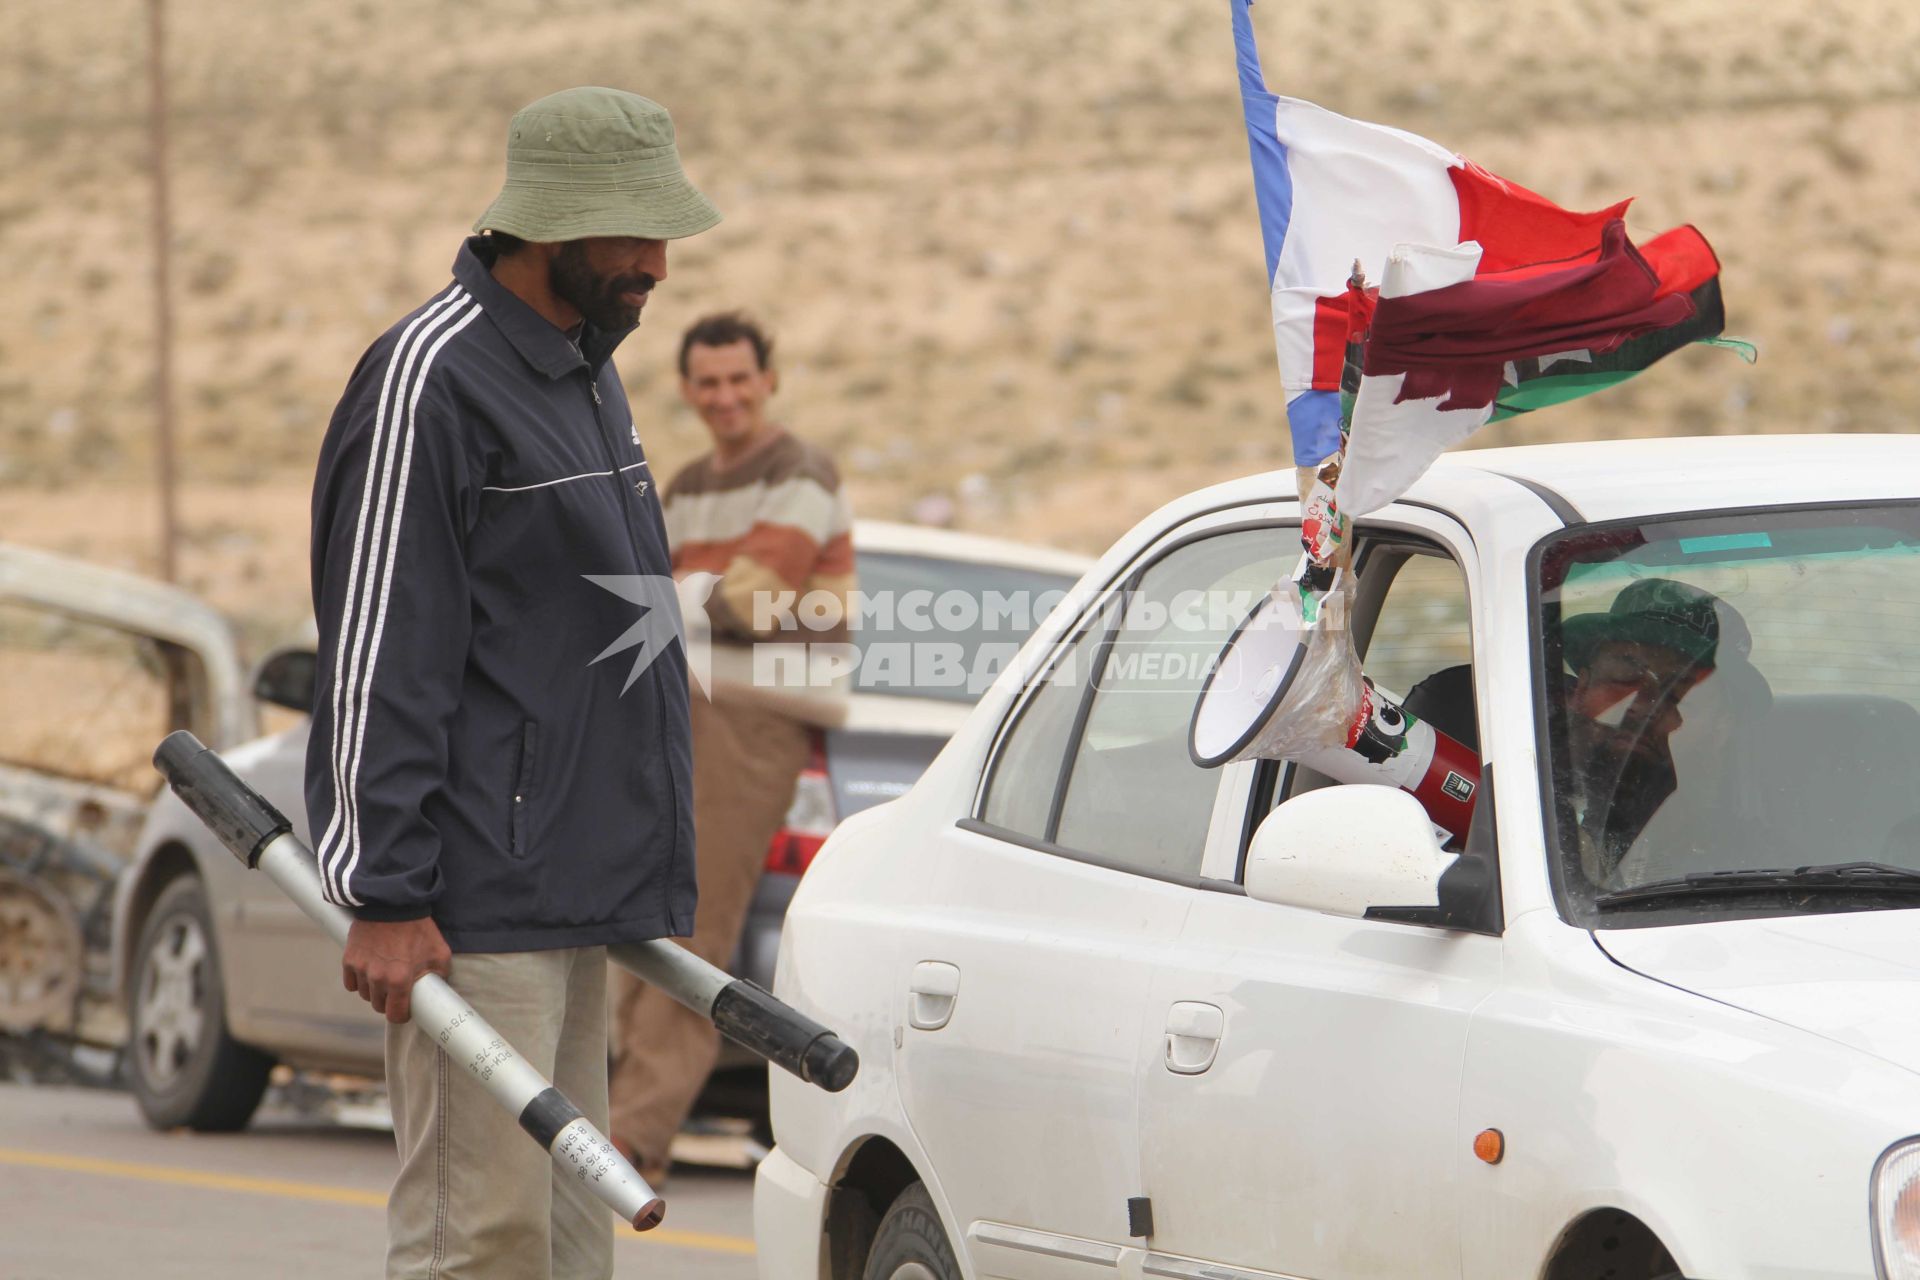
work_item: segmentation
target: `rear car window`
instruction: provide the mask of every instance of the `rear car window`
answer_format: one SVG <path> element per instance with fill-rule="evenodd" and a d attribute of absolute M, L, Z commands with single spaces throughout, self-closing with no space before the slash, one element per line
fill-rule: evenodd
<path fill-rule="evenodd" d="M 1009 566 L 893 552 L 861 552 L 857 554 L 858 593 L 852 637 L 861 654 L 853 685 L 861 693 L 917 697 L 969 704 L 977 700 L 1076 579 L 1068 575 Z"/>

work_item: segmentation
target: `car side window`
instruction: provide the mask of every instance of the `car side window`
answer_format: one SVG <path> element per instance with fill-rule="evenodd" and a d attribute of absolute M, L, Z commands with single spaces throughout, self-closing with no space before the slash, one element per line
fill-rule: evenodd
<path fill-rule="evenodd" d="M 1366 636 L 1361 667 L 1376 686 L 1400 699 L 1408 711 L 1472 750 L 1478 750 L 1479 736 L 1472 670 L 1470 607 L 1464 574 L 1454 559 L 1434 547 L 1376 540 L 1361 545 L 1356 630 Z M 1335 781 L 1314 769 L 1277 762 L 1256 792 L 1264 808 Z"/>
<path fill-rule="evenodd" d="M 1178 547 L 1151 565 L 1127 594 L 1124 609 L 1100 656 L 1092 693 L 1059 801 L 1054 843 L 1106 863 L 1160 876 L 1197 878 L 1220 772 L 1195 765 L 1189 754 L 1188 731 L 1195 704 L 1214 660 L 1242 619 L 1298 557 L 1294 531 L 1269 527 L 1212 535 Z"/>
<path fill-rule="evenodd" d="M 1103 644 L 1116 607 L 1103 607 L 1101 612 L 1057 658 L 1007 734 L 993 768 L 982 813 L 987 824 L 1039 840 L 1051 839 L 1053 802 L 1074 724 L 1088 689 L 1093 658 Z"/>
<path fill-rule="evenodd" d="M 1408 708 L 1456 739 L 1473 746 L 1478 740 L 1470 677 L 1471 629 L 1465 580 L 1459 566 L 1448 556 L 1417 551 L 1403 554 L 1373 624 L 1363 663 L 1366 673 L 1382 688 L 1411 701 Z"/>
<path fill-rule="evenodd" d="M 143 795 L 151 794 L 160 784 L 150 762 L 152 744 L 183 719 L 175 689 L 202 675 L 193 655 L 148 636 L 33 605 L 0 602 L 0 702 L 8 711 L 0 720 L 0 763 Z"/>
<path fill-rule="evenodd" d="M 1197 877 L 1220 773 L 1193 765 L 1187 747 L 1188 724 L 1210 665 L 1244 616 L 1299 558 L 1296 526 L 1261 526 L 1208 535 L 1179 545 L 1148 565 L 1061 654 L 1004 738 L 988 783 L 982 817 L 988 824 L 1090 860 L 1161 877 Z"/>

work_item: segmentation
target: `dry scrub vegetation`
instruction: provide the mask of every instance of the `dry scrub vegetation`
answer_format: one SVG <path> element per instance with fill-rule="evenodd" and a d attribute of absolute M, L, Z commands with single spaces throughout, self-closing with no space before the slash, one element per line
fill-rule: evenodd
<path fill-rule="evenodd" d="M 689 170 L 728 215 L 719 230 L 676 248 L 671 277 L 619 358 L 648 447 L 665 473 L 702 447 L 702 429 L 676 400 L 669 356 L 680 327 L 706 308 L 746 305 L 779 330 L 787 419 L 840 453 L 862 513 L 899 518 L 946 513 L 959 525 L 1095 548 L 1179 489 L 1287 462 L 1225 0 L 705 0 L 671 3 L 175 0 L 172 57 L 188 581 L 267 630 L 304 610 L 305 481 L 333 399 L 366 342 L 441 284 L 461 233 L 497 187 L 505 119 L 520 103 L 573 82 L 631 86 L 673 107 Z M 1566 204 L 1589 206 L 1634 193 L 1636 231 L 1694 221 L 1722 253 L 1731 331 L 1760 343 L 1758 368 L 1704 348 L 1684 353 L 1619 393 L 1488 430 L 1484 444 L 1603 434 L 1912 430 L 1920 404 L 1920 251 L 1913 236 L 1920 197 L 1920 7 L 1907 0 L 1472 0 L 1270 0 L 1255 11 L 1273 87 L 1427 135 Z M 9 275 L 0 321 L 0 536 L 141 567 L 153 565 L 142 5 L 136 0 L 7 5 L 0 27 L 0 247 Z"/>

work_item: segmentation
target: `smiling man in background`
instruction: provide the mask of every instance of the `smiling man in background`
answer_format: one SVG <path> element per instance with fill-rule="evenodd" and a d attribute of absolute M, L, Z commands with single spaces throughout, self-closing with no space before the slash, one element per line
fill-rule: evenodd
<path fill-rule="evenodd" d="M 689 950 L 721 967 L 732 958 L 772 839 L 781 827 L 810 751 L 808 719 L 813 701 L 790 690 L 724 676 L 728 670 L 753 671 L 746 652 L 752 644 L 779 641 L 835 646 L 847 641 L 846 607 L 855 583 L 850 510 L 834 462 L 823 450 L 798 438 L 768 416 L 768 402 L 779 386 L 769 336 L 749 318 L 732 312 L 702 318 L 683 335 L 679 358 L 681 392 L 711 433 L 713 450 L 685 467 L 667 487 L 666 517 L 676 575 L 717 574 L 705 606 L 714 644 L 711 698 L 692 698 L 695 827 L 701 851 L 699 911 Z M 718 1057 L 718 1035 L 711 1023 L 650 988 L 616 974 L 621 1052 L 613 1070 L 610 1136 L 657 1186 L 668 1170 L 671 1144 Z M 822 592 L 838 609 L 821 608 L 828 626 L 797 632 L 779 624 L 795 617 L 792 602 Z M 784 598 L 788 610 L 768 607 Z"/>
<path fill-rule="evenodd" d="M 720 216 L 682 173 L 669 116 L 656 102 L 614 89 L 575 88 L 521 110 L 509 126 L 506 184 L 457 255 L 451 285 L 376 341 L 357 366 L 323 440 L 313 498 L 312 581 L 321 653 L 304 788 L 327 897 L 353 914 L 342 980 L 387 1017 L 386 1071 L 401 1166 L 388 1202 L 390 1280 L 604 1280 L 612 1274 L 612 1215 L 554 1164 L 444 1051 L 406 1025 L 413 980 L 440 972 L 516 1050 L 605 1130 L 607 1062 L 605 944 L 687 935 L 693 925 L 695 890 L 686 654 L 671 645 L 642 673 L 594 657 L 634 621 L 632 606 L 584 575 L 663 576 L 672 572 L 663 521 L 612 355 L 667 272 L 667 241 L 709 229 Z"/>

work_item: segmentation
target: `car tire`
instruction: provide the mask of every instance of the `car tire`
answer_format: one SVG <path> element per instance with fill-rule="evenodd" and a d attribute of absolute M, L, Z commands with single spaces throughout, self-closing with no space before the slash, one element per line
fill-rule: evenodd
<path fill-rule="evenodd" d="M 863 1280 L 962 1280 L 962 1274 L 935 1207 L 923 1183 L 915 1182 L 896 1198 L 880 1222 L 863 1273 Z"/>
<path fill-rule="evenodd" d="M 130 1026 L 127 1062 L 133 1094 L 149 1125 L 162 1129 L 182 1127 L 211 1133 L 245 1128 L 264 1092 L 274 1059 L 231 1038 L 226 1031 L 224 987 L 205 888 L 196 876 L 186 876 L 172 881 L 158 897 L 140 934 L 129 1000 Z"/>

